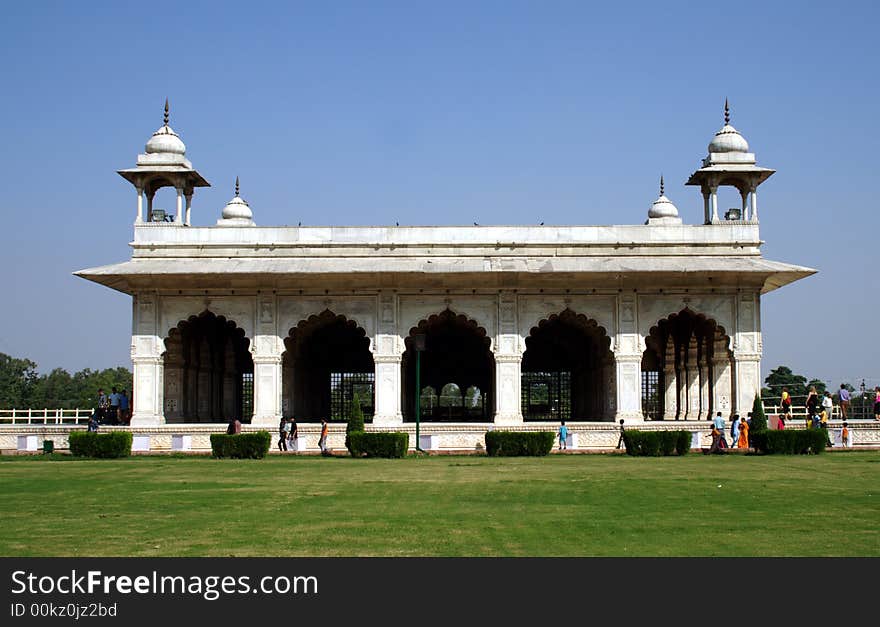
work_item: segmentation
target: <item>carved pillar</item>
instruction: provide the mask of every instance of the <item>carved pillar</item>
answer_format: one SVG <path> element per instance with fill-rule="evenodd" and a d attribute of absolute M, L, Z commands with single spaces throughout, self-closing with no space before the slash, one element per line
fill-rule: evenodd
<path fill-rule="evenodd" d="M 276 327 L 277 313 L 276 298 L 272 295 L 262 295 L 257 298 L 257 315 L 255 325 L 255 334 L 251 345 L 254 367 L 254 413 L 251 425 L 277 426 L 281 418 L 281 390 L 283 341 L 278 335 Z"/>
<path fill-rule="evenodd" d="M 710 388 L 709 369 L 710 371 L 709 347 L 710 337 L 704 336 L 699 339 L 699 358 L 698 362 L 699 370 L 699 391 L 700 395 L 699 414 L 698 419 L 702 420 L 711 417 L 710 398 Z"/>
<path fill-rule="evenodd" d="M 184 190 L 185 202 L 185 216 L 184 223 L 187 227 L 191 225 L 191 213 L 193 192 L 193 188 L 188 188 Z"/>
<path fill-rule="evenodd" d="M 757 185 L 753 183 L 750 187 L 750 205 L 751 213 L 750 217 L 751 221 L 757 223 L 758 221 L 757 196 L 756 191 Z"/>
<path fill-rule="evenodd" d="M 760 364 L 762 348 L 758 307 L 759 294 L 755 293 L 742 293 L 737 300 L 737 329 L 734 345 L 734 368 L 736 403 L 734 410 L 744 416 L 752 408 L 755 396 L 760 393 Z"/>
<path fill-rule="evenodd" d="M 175 223 L 180 226 L 183 222 L 183 194 L 184 194 L 182 186 L 176 186 L 176 210 Z"/>
<path fill-rule="evenodd" d="M 699 376 L 698 353 L 698 343 L 696 337 L 692 334 L 689 339 L 687 346 L 686 361 L 686 382 L 687 388 L 686 392 L 687 400 L 686 420 L 699 420 L 699 414 L 700 399 Z"/>
<path fill-rule="evenodd" d="M 131 351 L 133 370 L 132 410 L 131 426 L 152 426 L 164 424 L 163 401 L 164 373 L 163 354 L 164 350 L 163 339 L 158 332 L 158 296 L 154 294 L 136 294 L 133 299 L 133 329 Z"/>
<path fill-rule="evenodd" d="M 137 202 L 137 212 L 135 224 L 139 224 L 143 222 L 143 195 L 144 189 L 140 186 L 136 187 L 138 197 Z"/>
<path fill-rule="evenodd" d="M 719 221 L 718 206 L 717 189 L 717 185 L 714 184 L 709 187 L 710 194 L 711 214 L 711 220 L 713 223 Z"/>
<path fill-rule="evenodd" d="M 523 420 L 521 404 L 521 367 L 525 344 L 517 329 L 517 296 L 510 292 L 498 293 L 497 310 L 498 327 L 496 337 L 492 347 L 495 363 L 495 407 L 494 424 L 521 424 Z"/>
<path fill-rule="evenodd" d="M 671 335 L 667 337 L 664 352 L 663 380 L 664 388 L 664 409 L 663 420 L 675 420 L 678 416 L 678 386 L 676 369 L 675 348 L 674 338 Z"/>
<path fill-rule="evenodd" d="M 184 422 L 184 402 L 183 397 L 185 373 L 183 358 L 183 349 L 181 339 L 179 335 L 168 340 L 164 359 L 164 414 L 166 422 Z"/>
<path fill-rule="evenodd" d="M 714 402 L 713 415 L 720 410 L 726 419 L 732 415 L 732 366 L 728 348 L 728 341 L 725 337 L 715 341 L 712 364 L 713 386 L 713 396 Z"/>
<path fill-rule="evenodd" d="M 637 330 L 636 313 L 637 309 L 636 296 L 634 292 L 619 293 L 617 311 L 618 315 L 617 330 L 614 346 L 616 406 L 616 420 L 625 419 L 628 423 L 644 421 L 641 405 L 641 381 L 642 339 Z"/>
<path fill-rule="evenodd" d="M 375 398 L 375 411 L 372 424 L 379 425 L 399 425 L 404 424 L 401 405 L 402 393 L 402 357 L 405 346 L 397 328 L 398 312 L 397 299 L 395 293 L 379 293 L 377 316 L 378 321 L 376 338 L 373 347 Z M 417 394 L 416 403 L 420 400 Z"/>

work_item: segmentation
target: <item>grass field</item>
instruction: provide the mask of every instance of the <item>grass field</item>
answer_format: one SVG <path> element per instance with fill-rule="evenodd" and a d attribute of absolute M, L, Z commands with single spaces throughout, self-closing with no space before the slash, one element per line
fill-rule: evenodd
<path fill-rule="evenodd" d="M 203 457 L 136 457 L 112 462 L 17 456 L 0 458 L 0 556 L 880 556 L 880 452 L 850 452 L 796 457 L 691 455 L 683 458 L 635 458 L 606 455 L 555 455 L 545 458 L 430 457 L 395 460 L 273 456 L 261 461 L 216 460 Z"/>

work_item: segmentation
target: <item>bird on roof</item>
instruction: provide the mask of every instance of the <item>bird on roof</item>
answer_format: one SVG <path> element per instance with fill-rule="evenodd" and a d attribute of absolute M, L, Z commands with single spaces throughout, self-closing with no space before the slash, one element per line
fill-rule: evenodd
<path fill-rule="evenodd" d="M 478 226 L 480 225 L 476 222 L 472 223 L 476 226 Z"/>

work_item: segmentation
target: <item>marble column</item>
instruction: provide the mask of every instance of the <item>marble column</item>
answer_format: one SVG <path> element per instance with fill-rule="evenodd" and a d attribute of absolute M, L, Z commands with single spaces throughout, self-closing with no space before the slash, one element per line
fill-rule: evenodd
<path fill-rule="evenodd" d="M 136 294 L 133 299 L 133 329 L 131 349 L 133 372 L 132 411 L 131 426 L 152 426 L 164 424 L 164 361 L 163 357 L 164 347 L 163 337 L 158 334 L 158 296 L 154 294 Z"/>
<path fill-rule="evenodd" d="M 732 369 L 731 360 L 728 350 L 728 340 L 724 338 L 715 342 L 712 364 L 713 386 L 713 397 L 714 401 L 713 414 L 720 411 L 727 420 L 732 414 Z"/>
<path fill-rule="evenodd" d="M 687 408 L 685 418 L 687 420 L 699 420 L 699 415 L 700 399 L 699 376 L 698 353 L 697 339 L 692 334 L 687 344 L 686 363 L 686 384 Z"/>
<path fill-rule="evenodd" d="M 667 337 L 664 353 L 663 379 L 664 389 L 664 407 L 663 420 L 676 420 L 678 411 L 678 385 L 676 373 L 675 358 L 675 348 L 672 336 Z"/>
<path fill-rule="evenodd" d="M 524 420 L 521 407 L 521 367 L 525 346 L 524 338 L 517 331 L 517 296 L 511 292 L 503 291 L 498 294 L 497 307 L 498 330 L 492 348 L 495 364 L 495 408 L 494 423 L 509 425 L 522 424 Z"/>

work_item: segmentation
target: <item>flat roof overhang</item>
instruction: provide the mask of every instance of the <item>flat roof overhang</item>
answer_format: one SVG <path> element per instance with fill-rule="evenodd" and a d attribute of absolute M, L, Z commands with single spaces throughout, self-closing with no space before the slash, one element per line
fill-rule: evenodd
<path fill-rule="evenodd" d="M 766 260 L 760 257 L 692 256 L 658 257 L 592 256 L 585 257 L 519 258 L 515 257 L 395 258 L 382 257 L 258 258 L 137 258 L 121 263 L 76 271 L 75 275 L 128 294 L 147 289 L 166 290 L 330 289 L 338 290 L 389 288 L 414 289 L 585 289 L 640 288 L 648 290 L 682 287 L 716 288 L 754 286 L 766 293 L 816 273 L 816 269 Z"/>

